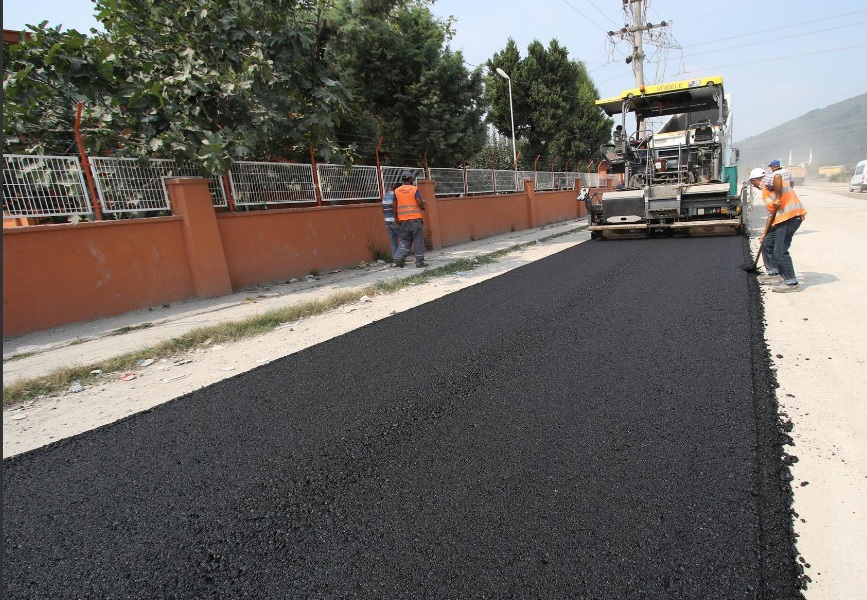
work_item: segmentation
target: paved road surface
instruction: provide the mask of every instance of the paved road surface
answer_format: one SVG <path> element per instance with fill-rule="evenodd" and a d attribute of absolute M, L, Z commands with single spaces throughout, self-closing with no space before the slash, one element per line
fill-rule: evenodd
<path fill-rule="evenodd" d="M 755 281 L 737 267 L 747 258 L 745 237 L 586 243 L 116 423 L 4 461 L 4 598 L 637 598 L 799 599 L 790 512 L 790 491 L 773 396 L 773 379 L 762 334 L 762 308 Z"/>

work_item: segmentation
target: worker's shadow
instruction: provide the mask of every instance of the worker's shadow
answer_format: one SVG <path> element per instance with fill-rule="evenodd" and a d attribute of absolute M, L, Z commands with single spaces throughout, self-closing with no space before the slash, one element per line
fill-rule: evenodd
<path fill-rule="evenodd" d="M 833 274 L 817 272 L 801 272 L 799 278 L 805 287 L 810 285 L 810 287 L 832 283 L 839 281 L 839 278 Z"/>

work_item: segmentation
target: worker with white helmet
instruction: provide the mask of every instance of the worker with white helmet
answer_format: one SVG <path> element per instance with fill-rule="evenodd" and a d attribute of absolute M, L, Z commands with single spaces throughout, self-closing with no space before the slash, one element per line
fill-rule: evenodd
<path fill-rule="evenodd" d="M 750 172 L 750 183 L 761 192 L 772 223 L 761 243 L 761 251 L 766 274 L 759 276 L 759 283 L 773 285 L 773 292 L 792 292 L 798 290 L 798 282 L 789 250 L 794 235 L 800 226 L 807 213 L 805 206 L 795 192 L 790 178 L 781 176 L 778 170 L 767 176 L 764 169 L 756 168 Z"/>

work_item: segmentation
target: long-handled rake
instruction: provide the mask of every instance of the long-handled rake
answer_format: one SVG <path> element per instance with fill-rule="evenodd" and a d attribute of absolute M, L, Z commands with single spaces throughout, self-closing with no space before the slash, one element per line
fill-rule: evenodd
<path fill-rule="evenodd" d="M 753 262 L 741 265 L 741 269 L 749 273 L 754 273 L 758 272 L 758 262 L 761 255 L 761 246 L 773 223 L 777 211 L 768 216 L 768 218 L 762 235 L 759 240 L 759 247 L 756 252 L 756 256 Z"/>

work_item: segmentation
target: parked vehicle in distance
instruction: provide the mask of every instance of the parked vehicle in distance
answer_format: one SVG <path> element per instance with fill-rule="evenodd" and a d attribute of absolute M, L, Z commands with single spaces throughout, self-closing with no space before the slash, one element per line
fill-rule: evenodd
<path fill-rule="evenodd" d="M 849 191 L 851 192 L 857 190 L 863 192 L 867 191 L 867 159 L 857 163 L 854 173 L 849 182 Z"/>
<path fill-rule="evenodd" d="M 789 165 L 785 167 L 789 172 L 795 185 L 801 185 L 805 182 L 807 171 L 806 167 L 799 165 Z"/>

